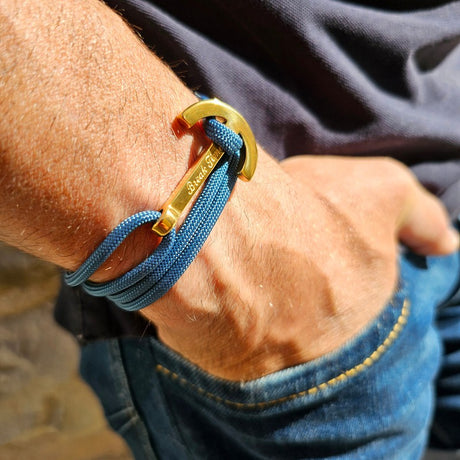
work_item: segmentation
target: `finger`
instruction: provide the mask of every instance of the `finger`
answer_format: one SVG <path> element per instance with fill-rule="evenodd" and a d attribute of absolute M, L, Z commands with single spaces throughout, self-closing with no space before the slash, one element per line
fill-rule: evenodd
<path fill-rule="evenodd" d="M 401 242 L 408 246 L 413 251 L 422 255 L 445 255 L 453 252 L 459 248 L 460 241 L 458 232 L 451 227 L 447 213 L 443 205 L 438 199 L 428 192 L 420 185 L 416 183 L 413 198 L 403 214 L 399 228 L 399 232 L 398 236 Z"/>

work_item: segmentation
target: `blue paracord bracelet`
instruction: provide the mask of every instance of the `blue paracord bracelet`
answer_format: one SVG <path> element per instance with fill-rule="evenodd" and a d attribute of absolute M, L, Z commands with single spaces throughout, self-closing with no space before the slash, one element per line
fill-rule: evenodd
<path fill-rule="evenodd" d="M 213 142 L 221 147 L 225 153 L 209 177 L 191 210 L 177 233 L 174 228 L 164 236 L 160 244 L 150 256 L 135 268 L 117 279 L 103 283 L 93 283 L 87 279 L 103 264 L 130 233 L 143 224 L 157 222 L 161 214 L 157 211 L 143 211 L 127 218 L 114 229 L 77 271 L 65 274 L 65 281 L 71 286 L 82 285 L 87 292 L 94 296 L 107 297 L 119 307 L 129 311 L 139 310 L 159 299 L 173 286 L 197 255 L 216 222 L 229 198 L 240 171 L 240 151 L 243 146 L 247 149 L 246 139 L 249 133 L 243 130 L 243 139 L 224 124 L 213 118 L 207 118 L 204 124 L 206 134 Z M 223 116 L 219 110 L 215 115 Z"/>

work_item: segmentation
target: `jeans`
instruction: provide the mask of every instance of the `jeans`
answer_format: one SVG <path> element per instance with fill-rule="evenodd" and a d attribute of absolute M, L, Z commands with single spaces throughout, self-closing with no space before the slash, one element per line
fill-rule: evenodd
<path fill-rule="evenodd" d="M 445 257 L 425 258 L 407 255 L 400 258 L 400 286 L 393 298 L 380 314 L 363 332 L 336 351 L 316 360 L 277 372 L 253 381 L 237 383 L 213 377 L 192 364 L 152 337 L 113 339 L 90 343 L 82 348 L 81 373 L 100 398 L 110 425 L 125 438 L 136 459 L 239 459 L 312 459 L 317 458 L 352 459 L 418 459 L 423 455 L 433 426 L 432 440 L 438 447 L 459 448 L 460 415 L 460 254 Z"/>

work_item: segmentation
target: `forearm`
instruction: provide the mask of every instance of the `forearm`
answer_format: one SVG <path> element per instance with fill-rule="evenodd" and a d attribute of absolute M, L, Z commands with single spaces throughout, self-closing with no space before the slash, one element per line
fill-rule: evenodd
<path fill-rule="evenodd" d="M 74 1 L 58 2 L 47 1 L 2 2 L 0 9 L 0 110 L 0 146 L 1 156 L 0 195 L 0 238 L 8 243 L 70 269 L 75 269 L 114 226 L 129 215 L 144 209 L 158 209 L 187 168 L 191 153 L 191 136 L 185 136 L 179 140 L 172 134 L 171 123 L 175 116 L 195 99 L 166 66 L 143 45 L 121 18 L 98 1 Z M 141 252 L 150 251 L 154 241 L 146 244 Z M 130 255 L 133 260 L 143 255 Z"/>

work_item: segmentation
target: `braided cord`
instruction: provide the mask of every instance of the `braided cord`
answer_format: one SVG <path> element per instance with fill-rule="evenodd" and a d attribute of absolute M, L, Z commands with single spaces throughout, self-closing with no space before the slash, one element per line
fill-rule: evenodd
<path fill-rule="evenodd" d="M 211 118 L 206 120 L 204 125 L 207 136 L 224 150 L 224 155 L 208 179 L 190 212 L 177 233 L 174 229 L 162 239 L 160 244 L 151 255 L 133 269 L 115 280 L 103 283 L 95 283 L 87 280 L 110 256 L 130 233 L 145 223 L 155 223 L 162 213 L 156 211 L 143 211 L 129 217 L 118 225 L 80 267 L 73 273 L 66 273 L 65 278 L 66 283 L 71 286 L 82 285 L 87 292 L 94 296 L 107 297 L 119 307 L 129 311 L 134 311 L 146 307 L 163 296 L 177 281 L 197 255 L 222 212 L 236 182 L 241 150 L 244 142 L 236 133 L 215 119 Z"/>

